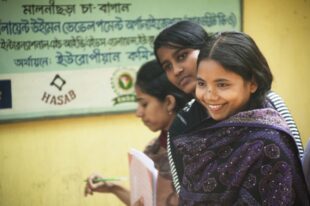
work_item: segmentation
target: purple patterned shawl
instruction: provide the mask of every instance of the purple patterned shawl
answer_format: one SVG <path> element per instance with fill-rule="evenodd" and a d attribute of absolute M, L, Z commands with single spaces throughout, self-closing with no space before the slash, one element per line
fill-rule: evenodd
<path fill-rule="evenodd" d="M 297 149 L 294 141 L 285 122 L 275 110 L 269 109 L 258 109 L 239 113 L 210 127 L 202 129 L 193 133 L 182 135 L 175 139 L 174 143 L 178 151 L 183 155 L 184 173 L 182 180 L 182 185 L 180 196 L 181 205 L 263 205 L 309 205 L 309 196 L 305 185 L 304 176 L 302 171 Z"/>

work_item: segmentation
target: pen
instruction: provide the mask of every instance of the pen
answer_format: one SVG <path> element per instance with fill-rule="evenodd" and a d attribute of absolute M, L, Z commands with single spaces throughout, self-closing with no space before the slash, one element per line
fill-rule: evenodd
<path fill-rule="evenodd" d="M 112 177 L 110 178 L 96 178 L 91 181 L 94 183 L 102 182 L 113 181 L 120 181 L 124 178 L 118 177 Z M 87 182 L 87 180 L 84 181 Z"/>

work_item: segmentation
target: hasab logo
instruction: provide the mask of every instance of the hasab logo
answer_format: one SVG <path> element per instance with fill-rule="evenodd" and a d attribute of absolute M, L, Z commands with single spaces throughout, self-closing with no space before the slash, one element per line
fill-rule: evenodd
<path fill-rule="evenodd" d="M 56 105 L 63 105 L 67 104 L 76 99 L 76 93 L 72 89 L 66 92 L 63 90 L 66 84 L 66 80 L 63 78 L 58 74 L 56 74 L 53 79 L 50 83 L 49 85 L 54 88 L 56 88 L 58 93 L 56 94 L 52 94 L 45 91 L 42 96 L 41 101 L 47 104 Z"/>
<path fill-rule="evenodd" d="M 135 96 L 134 89 L 133 85 L 134 85 L 136 71 L 132 69 L 117 69 L 113 74 L 111 80 L 112 87 L 114 91 L 117 95 L 117 97 L 113 98 L 114 105 L 127 102 L 135 102 L 136 97 Z"/>
<path fill-rule="evenodd" d="M 51 86 L 55 86 L 59 91 L 61 91 L 63 86 L 67 83 L 66 82 L 62 77 L 60 77 L 57 73 L 54 78 L 50 84 Z"/>

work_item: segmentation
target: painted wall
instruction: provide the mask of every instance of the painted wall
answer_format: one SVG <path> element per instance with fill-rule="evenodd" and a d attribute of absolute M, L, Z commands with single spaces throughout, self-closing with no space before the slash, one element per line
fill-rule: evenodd
<path fill-rule="evenodd" d="M 107 176 L 127 176 L 128 172 L 127 167 L 127 151 L 133 146 L 139 149 L 143 149 L 144 144 L 156 135 L 152 133 L 136 118 L 134 114 L 124 114 L 120 115 L 112 115 L 61 119 L 37 121 L 0 125 L 0 206 L 22 206 L 26 205 L 37 206 L 49 206 L 62 205 L 66 206 L 105 205 L 123 205 L 112 195 L 97 195 L 87 198 L 83 198 L 84 180 L 91 172 L 99 172 Z M 128 181 L 125 181 L 121 183 L 128 186 Z"/>
<path fill-rule="evenodd" d="M 148 130 L 133 113 L 123 114 L 107 115 L 31 121 L 5 124 L 0 124 L 0 206 L 22 206 L 26 205 L 39 206 L 53 206 L 57 205 L 74 206 L 88 206 L 97 205 L 114 206 L 123 205 L 112 195 L 98 195 L 88 198 L 83 198 L 84 179 L 94 170 L 109 176 L 127 176 L 128 172 L 127 165 L 127 150 L 133 146 L 141 150 L 147 142 L 157 135 Z M 244 31 L 253 37 L 267 58 L 275 76 L 274 89 L 284 98 L 298 125 L 305 144 L 310 136 L 310 96 L 308 80 L 310 75 L 309 65 L 310 45 L 308 38 L 310 34 L 310 0 L 287 0 L 283 1 L 273 0 L 244 0 Z M 128 187 L 128 180 L 121 183 Z"/>
<path fill-rule="evenodd" d="M 310 136 L 310 102 L 309 81 L 310 71 L 309 67 L 310 63 L 310 44 L 309 40 L 310 34 L 310 0 L 285 0 L 281 1 L 275 0 L 270 1 L 266 0 L 261 1 L 257 0 L 253 1 L 248 0 L 244 0 L 244 31 L 252 36 L 264 54 L 274 75 L 274 79 L 273 90 L 280 94 L 285 101 L 291 112 L 297 124 L 305 144 Z"/>

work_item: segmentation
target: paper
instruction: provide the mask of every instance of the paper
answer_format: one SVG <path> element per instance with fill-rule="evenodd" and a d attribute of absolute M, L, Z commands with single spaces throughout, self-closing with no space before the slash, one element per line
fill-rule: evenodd
<path fill-rule="evenodd" d="M 156 187 L 158 172 L 154 165 L 154 162 L 146 155 L 142 152 L 135 149 L 131 149 L 128 154 L 129 160 L 130 185 L 130 191 L 131 189 L 130 197 L 131 205 L 132 205 L 139 200 L 143 198 L 144 205 L 149 206 L 156 206 Z"/>

